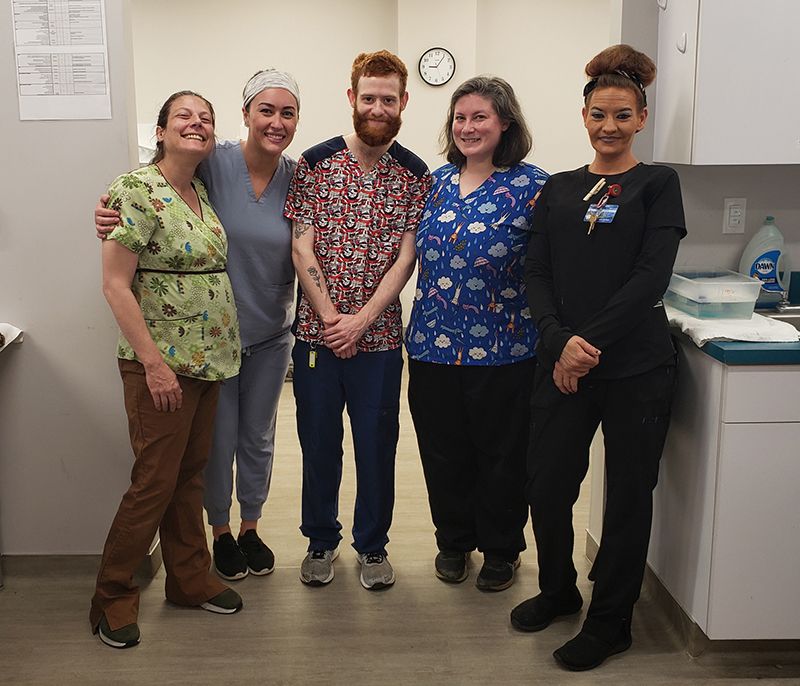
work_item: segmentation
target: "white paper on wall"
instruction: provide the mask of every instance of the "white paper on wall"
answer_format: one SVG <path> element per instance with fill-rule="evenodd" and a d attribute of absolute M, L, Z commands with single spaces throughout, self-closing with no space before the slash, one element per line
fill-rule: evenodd
<path fill-rule="evenodd" d="M 111 119 L 111 111 L 105 9 L 104 0 L 12 0 L 13 25 L 20 120 Z"/>

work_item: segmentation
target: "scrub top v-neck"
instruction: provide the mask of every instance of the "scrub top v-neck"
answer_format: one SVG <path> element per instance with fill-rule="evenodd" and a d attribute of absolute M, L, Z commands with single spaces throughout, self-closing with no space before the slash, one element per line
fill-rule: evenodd
<path fill-rule="evenodd" d="M 542 169 L 523 162 L 511 168 L 496 169 L 482 184 L 461 198 L 459 169 L 450 163 L 433 172 L 434 181 L 416 237 L 418 276 L 414 305 L 406 335 L 406 346 L 410 359 L 443 364 L 485 366 L 511 364 L 533 357 L 536 336 L 526 299 L 523 268 L 536 196 L 548 177 Z"/>
<path fill-rule="evenodd" d="M 291 256 L 291 222 L 283 216 L 284 202 L 296 164 L 291 158 L 283 155 L 270 182 L 259 198 L 255 196 L 240 142 L 225 141 L 218 143 L 212 155 L 199 166 L 198 176 L 206 183 L 211 201 L 226 230 L 229 242 L 228 255 L 228 269 L 239 314 L 242 344 L 246 348 L 282 335 L 290 329 L 293 316 L 294 288 L 294 272 Z"/>

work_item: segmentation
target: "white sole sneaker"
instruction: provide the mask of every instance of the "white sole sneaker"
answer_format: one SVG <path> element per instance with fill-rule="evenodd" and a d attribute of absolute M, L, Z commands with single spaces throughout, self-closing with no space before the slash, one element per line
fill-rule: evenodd
<path fill-rule="evenodd" d="M 339 548 L 338 547 L 332 550 L 330 571 L 327 577 L 323 578 L 307 579 L 303 576 L 302 562 L 299 577 L 302 583 L 309 586 L 320 586 L 325 585 L 331 582 L 335 575 L 335 571 L 333 563 L 339 556 Z"/>
<path fill-rule="evenodd" d="M 380 590 L 392 586 L 395 582 L 396 576 L 393 568 L 386 557 L 384 558 L 391 571 L 391 575 L 389 579 L 369 582 L 364 578 L 364 571 L 366 566 L 364 560 L 366 556 L 358 553 L 357 559 L 361 567 L 361 571 L 359 578 L 362 587 L 368 590 Z"/>
<path fill-rule="evenodd" d="M 201 604 L 200 607 L 205 610 L 213 613 L 220 614 L 233 614 L 241 610 L 243 606 L 241 605 L 237 607 L 233 608 L 224 608 L 207 602 Z"/>
<path fill-rule="evenodd" d="M 132 647 L 138 645 L 140 641 L 138 640 L 134 642 L 123 643 L 115 641 L 109 638 L 101 631 L 99 631 L 98 634 L 101 641 L 105 644 L 111 647 L 119 649 L 124 649 Z"/>
<path fill-rule="evenodd" d="M 227 575 L 223 573 L 214 564 L 214 570 L 218 576 L 226 580 L 230 581 L 234 581 L 242 579 L 248 576 L 251 570 L 247 569 L 234 575 Z"/>

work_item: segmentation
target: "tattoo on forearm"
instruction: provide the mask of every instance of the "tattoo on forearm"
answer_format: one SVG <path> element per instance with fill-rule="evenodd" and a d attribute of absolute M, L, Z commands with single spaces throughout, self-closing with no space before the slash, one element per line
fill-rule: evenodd
<path fill-rule="evenodd" d="M 320 292 L 322 292 L 322 289 L 319 272 L 314 266 L 307 268 L 307 272 L 311 277 L 315 285 L 316 285 Z"/>
<path fill-rule="evenodd" d="M 294 228 L 294 237 L 297 239 L 301 238 L 304 234 L 308 232 L 311 227 L 310 225 L 303 224 L 299 223 L 295 223 Z"/>

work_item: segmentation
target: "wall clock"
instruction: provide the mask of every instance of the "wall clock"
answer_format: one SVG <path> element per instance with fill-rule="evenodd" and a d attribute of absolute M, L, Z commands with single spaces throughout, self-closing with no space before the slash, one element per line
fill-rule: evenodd
<path fill-rule="evenodd" d="M 447 49 L 440 47 L 435 47 L 427 50 L 423 53 L 419 61 L 418 68 L 421 78 L 428 84 L 434 86 L 440 86 L 446 84 L 454 75 L 456 66 L 454 57 Z"/>

